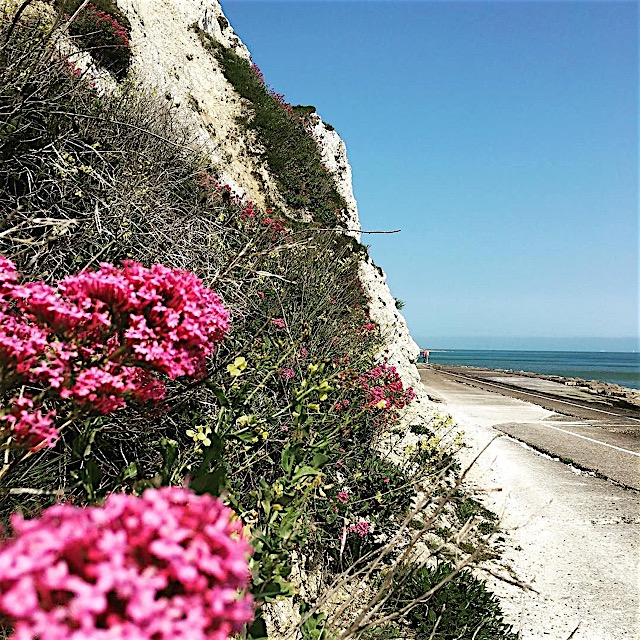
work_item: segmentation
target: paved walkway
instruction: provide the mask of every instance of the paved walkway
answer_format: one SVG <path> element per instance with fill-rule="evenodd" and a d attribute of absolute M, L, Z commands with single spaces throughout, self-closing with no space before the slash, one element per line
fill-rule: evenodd
<path fill-rule="evenodd" d="M 604 459 L 609 455 L 624 455 L 636 462 L 637 457 L 576 437 L 593 432 L 580 420 L 560 415 L 542 407 L 483 389 L 475 388 L 428 370 L 421 370 L 423 382 L 428 395 L 441 400 L 441 413 L 450 413 L 464 432 L 470 448 L 465 455 L 470 459 L 483 446 L 497 435 L 510 432 L 519 439 L 502 437 L 493 442 L 471 474 L 471 482 L 480 489 L 479 499 L 502 516 L 502 523 L 507 533 L 502 562 L 506 570 L 538 591 L 539 595 L 499 582 L 494 582 L 494 589 L 503 599 L 503 607 L 523 640 L 566 640 L 574 631 L 573 640 L 640 640 L 640 590 L 638 569 L 640 561 L 640 493 L 586 473 L 553 457 L 541 454 L 519 441 L 525 435 L 528 440 L 550 440 L 548 449 L 559 452 L 568 442 L 572 459 L 576 460 L 576 453 L 594 448 L 588 458 Z M 627 440 L 624 433 L 593 427 L 608 446 L 635 447 L 636 439 Z M 556 427 L 575 434 L 558 432 Z M 635 482 L 632 471 L 629 483 Z"/>
<path fill-rule="evenodd" d="M 421 372 L 423 383 L 431 387 L 431 396 L 437 398 L 437 388 L 443 387 L 455 394 L 475 394 L 479 405 L 477 410 L 482 412 L 480 397 L 489 398 L 489 405 L 497 409 L 490 417 L 494 428 L 523 442 L 540 451 L 628 487 L 640 490 L 640 415 L 599 404 L 593 395 L 555 382 L 518 376 L 484 376 L 480 380 L 455 373 L 423 368 Z M 536 414 L 536 420 L 526 422 L 521 411 L 516 413 L 517 419 L 512 420 L 497 407 L 496 394 L 525 401 L 548 410 L 546 415 Z M 484 391 L 491 391 L 491 395 L 477 396 Z"/>

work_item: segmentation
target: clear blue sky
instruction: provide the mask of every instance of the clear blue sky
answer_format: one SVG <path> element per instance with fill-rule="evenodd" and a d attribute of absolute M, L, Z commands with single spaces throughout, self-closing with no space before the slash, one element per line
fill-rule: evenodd
<path fill-rule="evenodd" d="M 430 2 L 222 0 L 223 10 L 265 74 L 267 82 L 294 104 L 314 104 L 324 119 L 334 125 L 347 144 L 363 229 L 402 229 L 402 234 L 363 237 L 376 261 L 385 269 L 392 292 L 407 303 L 404 312 L 414 336 L 425 346 L 460 347 L 459 336 L 467 336 L 466 347 L 540 347 L 528 338 L 636 338 L 635 342 L 579 342 L 585 348 L 634 347 L 639 332 L 638 111 L 638 4 L 634 2 Z M 573 348 L 575 341 L 554 340 L 550 346 Z"/>

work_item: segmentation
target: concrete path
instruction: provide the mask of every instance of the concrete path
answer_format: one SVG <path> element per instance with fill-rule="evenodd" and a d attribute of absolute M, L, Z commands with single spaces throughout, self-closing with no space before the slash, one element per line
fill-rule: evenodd
<path fill-rule="evenodd" d="M 480 491 L 479 500 L 502 516 L 507 537 L 502 563 L 509 572 L 538 591 L 539 595 L 499 582 L 493 588 L 503 599 L 503 608 L 523 639 L 623 640 L 640 639 L 640 548 L 640 492 L 618 486 L 607 480 L 590 475 L 549 456 L 543 455 L 511 437 L 499 437 L 490 447 L 471 474 L 470 480 Z M 465 385 L 431 371 L 421 370 L 423 385 L 430 396 L 442 399 L 440 412 L 451 414 L 465 433 L 470 448 L 465 455 L 470 460 L 480 448 L 501 432 L 540 429 L 546 434 L 554 432 L 550 424 L 565 430 L 576 430 L 575 420 L 527 402 Z M 589 442 L 567 435 L 580 444 Z M 609 448 L 590 442 L 594 447 Z"/>
<path fill-rule="evenodd" d="M 424 383 L 442 384 L 447 380 L 458 383 L 454 390 L 483 390 L 498 394 L 532 403 L 547 410 L 547 417 L 540 417 L 530 423 L 523 419 L 523 414 L 519 412 L 517 422 L 493 420 L 501 413 L 492 416 L 492 426 L 504 433 L 528 444 L 537 450 L 571 463 L 583 470 L 594 471 L 597 475 L 614 481 L 626 487 L 640 490 L 640 412 L 634 409 L 609 406 L 593 395 L 552 381 L 516 376 L 492 376 L 486 371 L 468 373 L 462 369 L 450 370 L 424 368 L 420 370 Z"/>

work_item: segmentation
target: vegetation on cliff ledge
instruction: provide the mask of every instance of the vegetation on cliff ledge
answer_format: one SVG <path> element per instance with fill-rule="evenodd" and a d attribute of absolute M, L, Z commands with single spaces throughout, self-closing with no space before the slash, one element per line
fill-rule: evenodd
<path fill-rule="evenodd" d="M 287 103 L 284 96 L 269 88 L 259 68 L 237 54 L 230 48 L 224 47 L 195 24 L 194 29 L 207 49 L 213 53 L 220 64 L 226 78 L 238 93 L 249 102 L 253 114 L 245 124 L 256 132 L 263 149 L 264 157 L 270 170 L 277 180 L 279 188 L 288 206 L 296 213 L 310 215 L 314 221 L 330 227 L 340 226 L 340 212 L 346 208 L 346 203 L 337 190 L 333 178 L 324 166 L 316 143 L 305 127 L 304 116 L 308 110 L 293 107 Z"/>

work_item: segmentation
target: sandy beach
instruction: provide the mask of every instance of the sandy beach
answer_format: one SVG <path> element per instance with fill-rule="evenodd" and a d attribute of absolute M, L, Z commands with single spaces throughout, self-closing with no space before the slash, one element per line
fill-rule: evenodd
<path fill-rule="evenodd" d="M 505 538 L 499 571 L 531 586 L 534 591 L 527 591 L 492 578 L 493 589 L 502 597 L 506 614 L 523 639 L 626 640 L 639 638 L 640 620 L 638 616 L 640 601 L 637 568 L 640 557 L 637 541 L 640 537 L 640 448 L 638 411 L 622 397 L 623 405 L 614 404 L 611 399 L 574 385 L 542 377 L 496 371 L 474 372 L 471 380 L 459 372 L 420 367 L 421 379 L 428 396 L 438 405 L 440 414 L 451 414 L 469 444 L 462 461 L 469 460 L 486 444 L 494 440 L 470 475 L 469 488 L 488 507 L 500 515 Z"/>

